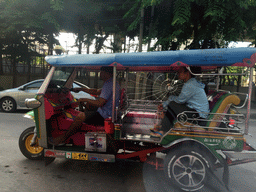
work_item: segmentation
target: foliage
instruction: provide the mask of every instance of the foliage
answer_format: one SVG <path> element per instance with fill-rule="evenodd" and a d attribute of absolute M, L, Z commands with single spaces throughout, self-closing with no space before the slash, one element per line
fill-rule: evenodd
<path fill-rule="evenodd" d="M 122 7 L 125 0 L 86 0 L 77 0 L 71 1 L 63 0 L 63 10 L 61 14 L 62 21 L 61 24 L 63 30 L 66 31 L 75 33 L 77 36 L 75 47 L 76 46 L 81 50 L 82 45 L 90 46 L 93 40 L 96 40 L 95 48 L 97 53 L 103 48 L 102 39 L 104 44 L 107 34 L 126 34 L 126 27 L 125 29 L 126 22 L 123 16 L 126 11 Z"/>
<path fill-rule="evenodd" d="M 36 44 L 48 44 L 51 48 L 54 41 L 52 37 L 54 33 L 58 33 L 59 29 L 57 13 L 49 7 L 51 6 L 50 1 L 46 2 L 43 0 L 34 1 L 32 0 L 18 0 L 14 1 L 10 0 L 2 0 L 0 4 L 0 46 L 1 47 L 0 51 L 1 57 L 3 54 L 10 58 L 13 66 L 13 72 L 15 77 L 16 69 L 15 68 L 17 62 L 25 62 L 30 66 L 31 61 L 31 57 L 40 55 L 37 53 L 35 48 Z M 13 86 L 16 86 L 15 78 L 14 79 Z"/>
<path fill-rule="evenodd" d="M 241 76 L 239 76 L 231 75 L 233 76 L 225 75 L 227 76 L 223 76 L 222 79 L 221 85 L 227 85 L 232 86 L 236 85 L 237 86 L 241 84 Z M 245 73 L 246 68 L 242 67 L 225 67 L 223 73 L 228 73 L 228 74 L 233 73 L 242 74 L 240 73 Z M 242 76 L 243 77 L 243 81 L 247 81 L 248 79 L 248 75 L 250 74 L 245 74 L 247 75 Z"/>
<path fill-rule="evenodd" d="M 90 46 L 95 39 L 95 53 L 98 53 L 104 46 L 104 42 L 109 35 L 113 35 L 116 37 L 109 48 L 115 52 L 120 50 L 120 45 L 127 35 L 131 38 L 139 35 L 139 26 L 141 22 L 141 11 L 144 10 L 143 25 L 144 23 L 144 31 L 143 35 L 145 43 L 149 43 L 152 38 L 156 38 L 157 42 L 151 50 L 155 49 L 159 46 L 164 50 L 175 50 L 180 48 L 181 44 L 185 44 L 187 49 L 225 47 L 227 42 L 245 39 L 253 39 L 255 45 L 256 37 L 256 14 L 254 10 L 256 5 L 256 0 L 146 0 L 46 0 L 40 0 L 36 1 L 32 0 L 2 0 L 0 3 L 0 46 L 2 53 L 9 54 L 15 53 L 18 60 L 28 61 L 27 57 L 31 57 L 36 52 L 33 52 L 33 47 L 36 42 L 47 44 L 51 51 L 54 43 L 59 44 L 53 38 L 53 33 L 57 34 L 61 30 L 77 34 L 77 38 L 75 46 L 79 47 L 80 53 L 83 45 Z"/>
<path fill-rule="evenodd" d="M 202 48 L 216 48 L 225 46 L 227 42 L 240 40 L 246 37 L 253 38 L 255 39 L 254 31 L 255 29 L 250 26 L 255 26 L 255 6 L 255 0 L 246 0 L 244 1 L 236 0 L 161 0 L 156 3 L 149 0 L 133 0 L 134 6 L 129 10 L 125 16 L 128 17 L 136 15 L 136 17 L 130 25 L 128 29 L 131 30 L 138 28 L 140 21 L 140 10 L 145 9 L 144 24 L 146 23 L 144 37 L 147 38 L 157 38 L 158 40 L 155 46 L 161 45 L 163 50 L 178 49 L 181 44 L 185 43 L 187 49 Z M 154 7 L 154 18 L 147 23 L 146 19 L 150 17 L 150 10 L 153 5 Z M 150 27 L 153 32 L 150 33 Z"/>

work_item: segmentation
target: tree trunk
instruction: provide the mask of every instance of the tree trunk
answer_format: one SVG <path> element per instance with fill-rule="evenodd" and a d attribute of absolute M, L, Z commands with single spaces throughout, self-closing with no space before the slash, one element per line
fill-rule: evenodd
<path fill-rule="evenodd" d="M 122 52 L 122 46 L 121 35 L 119 34 L 114 34 L 114 37 L 113 50 L 114 53 Z"/>
<path fill-rule="evenodd" d="M 126 50 L 126 35 L 124 38 L 124 47 L 123 51 L 125 54 Z"/>
<path fill-rule="evenodd" d="M 194 33 L 194 37 L 192 43 L 191 42 L 192 47 L 191 45 L 190 49 L 199 49 L 200 48 L 199 41 L 199 37 L 198 26 L 196 23 L 193 28 Z"/>
<path fill-rule="evenodd" d="M 79 40 L 79 44 L 78 48 L 79 50 L 78 49 L 78 54 L 81 54 L 82 52 L 82 44 Z"/>
<path fill-rule="evenodd" d="M 149 33 L 148 46 L 147 50 L 149 53 L 150 49 L 151 40 L 152 26 L 154 14 L 154 7 L 156 6 L 152 6 L 151 9 L 151 18 L 149 28 Z"/>
<path fill-rule="evenodd" d="M 95 39 L 95 32 L 91 27 L 88 32 L 87 30 L 85 45 L 86 43 L 87 47 L 87 54 L 91 53 L 90 52 L 90 46 L 92 43 L 93 39 Z"/>
<path fill-rule="evenodd" d="M 128 48 L 127 53 L 131 52 L 130 51 L 131 44 L 130 46 L 131 39 L 129 38 Z"/>
<path fill-rule="evenodd" d="M 87 49 L 87 54 L 91 53 L 90 52 L 90 42 L 88 40 Z"/>
<path fill-rule="evenodd" d="M 99 53 L 102 48 L 104 44 L 104 41 L 108 38 L 109 34 L 107 32 L 106 35 L 103 37 L 98 37 L 98 39 L 96 39 L 96 45 L 95 43 L 96 49 L 95 53 L 98 54 L 99 54 Z"/>
<path fill-rule="evenodd" d="M 30 57 L 28 48 L 28 44 L 26 44 L 26 55 L 27 59 L 26 57 L 26 63 L 28 67 L 27 83 L 28 82 L 32 81 L 31 80 L 31 68 Z"/>
<path fill-rule="evenodd" d="M 48 51 L 48 55 L 53 55 L 53 33 L 51 33 L 50 35 L 49 33 L 49 38 Z"/>
<path fill-rule="evenodd" d="M 31 68 L 30 57 L 28 57 L 27 60 L 28 69 L 27 82 L 30 82 L 31 80 Z"/>
<path fill-rule="evenodd" d="M 142 52 L 142 43 L 143 35 L 144 21 L 144 8 L 142 8 L 141 11 L 141 15 L 140 28 L 139 43 L 139 52 Z"/>
<path fill-rule="evenodd" d="M 79 33 L 78 33 L 78 54 L 81 54 L 82 52 L 82 44 L 83 38 L 83 34 Z"/>

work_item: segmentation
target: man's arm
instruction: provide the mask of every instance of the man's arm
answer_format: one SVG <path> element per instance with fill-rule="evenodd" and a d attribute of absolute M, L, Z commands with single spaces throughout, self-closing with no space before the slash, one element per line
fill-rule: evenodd
<path fill-rule="evenodd" d="M 79 104 L 81 101 L 82 103 L 87 102 L 89 105 L 99 107 L 101 107 L 108 101 L 100 97 L 95 100 L 88 99 L 86 98 L 82 98 L 78 100 Z"/>
<path fill-rule="evenodd" d="M 193 94 L 194 90 L 194 87 L 190 85 L 192 84 L 186 84 L 186 82 L 182 88 L 181 93 L 177 96 L 172 95 L 164 102 L 163 103 L 163 108 L 167 109 L 165 108 L 168 106 L 169 102 L 174 101 L 177 103 L 186 103 L 190 98 Z"/>
<path fill-rule="evenodd" d="M 74 88 L 73 91 L 77 93 L 77 92 L 82 91 L 83 91 L 89 94 L 94 95 L 100 95 L 101 93 L 101 89 L 95 89 L 81 88 Z"/>

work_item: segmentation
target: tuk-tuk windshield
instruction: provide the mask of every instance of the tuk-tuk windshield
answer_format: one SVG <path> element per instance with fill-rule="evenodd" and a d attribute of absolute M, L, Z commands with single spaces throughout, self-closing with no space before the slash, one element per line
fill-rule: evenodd
<path fill-rule="evenodd" d="M 53 76 L 49 85 L 48 88 L 50 88 L 63 87 L 66 83 L 69 78 L 73 72 L 75 68 L 59 67 L 57 67 L 54 72 Z"/>

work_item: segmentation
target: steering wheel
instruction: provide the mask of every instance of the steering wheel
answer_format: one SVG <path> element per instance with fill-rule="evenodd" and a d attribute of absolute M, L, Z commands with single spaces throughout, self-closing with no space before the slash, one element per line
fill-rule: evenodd
<path fill-rule="evenodd" d="M 66 94 L 71 90 L 68 88 L 63 86 L 57 85 L 57 91 L 55 92 L 59 93 L 63 93 Z"/>
<path fill-rule="evenodd" d="M 78 108 L 79 106 L 79 111 L 84 112 L 84 108 L 86 104 L 85 104 L 81 102 L 79 102 Z"/>

